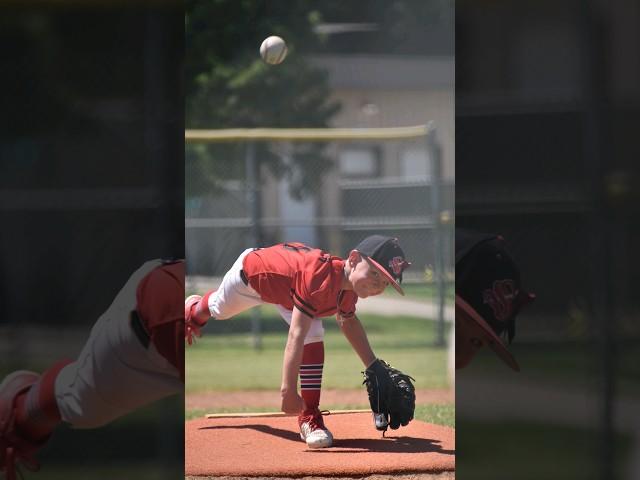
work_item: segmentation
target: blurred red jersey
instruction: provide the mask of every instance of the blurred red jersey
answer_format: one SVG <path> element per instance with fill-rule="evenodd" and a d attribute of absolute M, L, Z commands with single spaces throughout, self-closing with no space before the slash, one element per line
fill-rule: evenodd
<path fill-rule="evenodd" d="M 177 368 L 184 382 L 184 284 L 185 270 L 183 261 L 165 262 L 146 275 L 140 282 L 136 290 L 137 310 L 151 341 L 161 355 Z"/>
<path fill-rule="evenodd" d="M 243 263 L 243 271 L 249 283 L 260 295 L 265 302 L 280 305 L 289 310 L 293 310 L 294 305 L 309 317 L 327 317 L 337 313 L 348 319 L 355 314 L 357 295 L 351 290 L 342 290 L 345 261 L 319 249 L 310 247 L 300 243 L 285 243 L 253 251 L 246 256 Z"/>

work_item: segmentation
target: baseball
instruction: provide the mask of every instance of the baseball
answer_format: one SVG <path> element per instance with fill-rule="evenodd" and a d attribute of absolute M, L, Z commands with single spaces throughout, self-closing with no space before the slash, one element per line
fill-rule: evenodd
<path fill-rule="evenodd" d="M 275 65 L 281 63 L 285 58 L 287 54 L 287 46 L 283 39 L 277 36 L 270 36 L 263 41 L 260 47 L 260 53 L 262 58 L 266 63 Z"/>

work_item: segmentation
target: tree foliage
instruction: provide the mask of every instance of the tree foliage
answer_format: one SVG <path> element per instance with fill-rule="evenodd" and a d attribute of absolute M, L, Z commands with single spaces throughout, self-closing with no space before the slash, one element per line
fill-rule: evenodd
<path fill-rule="evenodd" d="M 339 109 L 339 105 L 331 101 L 327 74 L 308 63 L 309 53 L 328 53 L 428 55 L 453 55 L 453 0 L 294 0 L 186 0 L 185 30 L 186 34 L 185 83 L 186 124 L 188 128 L 279 127 L 327 127 L 332 117 Z M 190 175 L 197 180 L 189 192 L 211 191 L 218 182 L 230 177 L 243 177 L 243 146 L 225 144 L 187 149 L 187 163 L 194 168 Z M 277 176 L 290 176 L 293 196 L 301 197 L 315 190 L 321 179 L 305 159 L 322 157 L 322 146 L 318 144 L 296 144 L 291 164 L 286 164 L 265 142 L 257 145 L 257 158 Z M 259 47 L 263 39 L 271 35 L 280 35 L 290 47 L 288 57 L 281 65 L 273 66 L 263 63 L 259 55 Z M 315 33 L 315 28 L 324 23 L 368 23 L 375 26 L 370 32 L 357 31 L 325 36 Z M 324 158 L 328 170 L 330 161 Z"/>
<path fill-rule="evenodd" d="M 322 40 L 312 29 L 322 18 L 313 1 L 299 0 L 292 2 L 257 0 L 187 0 L 185 23 L 186 38 L 185 81 L 187 128 L 327 127 L 331 118 L 339 109 L 339 105 L 329 100 L 330 92 L 326 73 L 312 66 L 301 52 L 316 49 Z M 199 179 L 192 192 L 208 190 L 225 177 L 242 174 L 242 154 L 237 145 L 222 145 L 188 149 L 187 160 L 195 169 L 190 173 Z M 257 145 L 257 157 L 261 163 L 269 165 L 273 173 L 280 176 L 287 174 L 296 179 L 292 192 L 297 198 L 315 190 L 319 179 L 306 167 L 309 163 L 301 160 L 305 157 L 322 157 L 322 146 L 317 144 L 295 145 L 291 163 L 287 164 L 264 142 Z M 289 49 L 288 58 L 278 66 L 264 64 L 259 55 L 259 47 L 263 39 L 271 35 L 278 35 L 285 39 Z"/>

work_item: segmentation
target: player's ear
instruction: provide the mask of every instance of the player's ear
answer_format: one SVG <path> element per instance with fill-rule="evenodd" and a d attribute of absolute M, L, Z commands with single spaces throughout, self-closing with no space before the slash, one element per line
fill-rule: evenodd
<path fill-rule="evenodd" d="M 360 253 L 356 250 L 351 250 L 348 257 L 348 261 L 349 265 L 353 267 L 354 266 L 358 263 L 360 262 L 361 258 L 362 258 Z"/>

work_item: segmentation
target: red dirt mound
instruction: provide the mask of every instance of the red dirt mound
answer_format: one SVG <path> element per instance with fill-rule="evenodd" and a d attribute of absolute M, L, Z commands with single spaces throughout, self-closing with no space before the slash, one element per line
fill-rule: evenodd
<path fill-rule="evenodd" d="M 334 446 L 327 449 L 309 449 L 299 436 L 296 417 L 196 419 L 185 423 L 185 475 L 198 476 L 274 476 L 287 477 L 311 475 L 332 476 L 342 476 L 418 472 L 438 473 L 455 470 L 455 430 L 414 420 L 407 426 L 394 431 L 389 430 L 386 439 L 374 429 L 370 413 L 356 413 L 325 417 L 325 423 L 334 435 Z"/>

